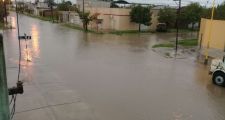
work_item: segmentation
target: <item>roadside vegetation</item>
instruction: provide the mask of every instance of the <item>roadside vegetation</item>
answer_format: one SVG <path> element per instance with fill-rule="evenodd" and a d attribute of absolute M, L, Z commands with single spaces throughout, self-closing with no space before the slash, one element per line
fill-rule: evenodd
<path fill-rule="evenodd" d="M 154 48 L 161 48 L 165 47 L 170 48 L 174 47 L 175 45 L 171 43 L 160 43 L 162 44 L 157 44 L 151 47 Z"/>
<path fill-rule="evenodd" d="M 178 45 L 182 46 L 183 47 L 194 47 L 198 45 L 198 40 L 196 39 L 183 39 L 185 40 L 180 40 L 178 41 Z M 151 47 L 154 48 L 162 48 L 166 47 L 167 48 L 171 48 L 175 47 L 175 41 L 171 41 L 167 43 L 163 43 L 157 44 Z"/>
<path fill-rule="evenodd" d="M 144 30 L 146 31 L 132 30 L 126 30 L 122 31 L 112 31 L 107 33 L 119 35 L 128 34 L 133 34 L 146 33 L 154 33 L 152 31 L 146 30 L 148 31 Z"/>
<path fill-rule="evenodd" d="M 4 5 L 3 1 L 0 1 L 0 29 L 3 29 L 4 25 L 4 18 L 6 15 L 4 11 Z"/>
<path fill-rule="evenodd" d="M 45 21 L 52 21 L 52 17 L 50 16 L 46 17 L 33 15 L 34 14 L 24 13 L 23 14 L 33 18 L 35 18 Z"/>
<path fill-rule="evenodd" d="M 197 3 L 191 3 L 188 5 L 181 8 L 181 13 L 179 19 L 178 17 L 179 21 L 178 25 L 183 32 L 186 28 L 186 31 L 191 31 L 189 30 L 195 31 L 199 29 L 199 25 L 201 20 L 201 18 L 211 18 L 211 8 L 205 7 L 196 2 Z M 173 29 L 176 29 L 177 9 L 166 7 L 165 8 L 160 10 L 158 20 L 161 23 L 165 23 L 167 26 L 168 32 L 173 32 Z M 215 12 L 214 19 L 219 20 L 225 20 L 225 2 L 219 5 L 215 8 Z"/>
<path fill-rule="evenodd" d="M 148 26 L 152 25 L 151 24 L 150 20 L 151 22 L 152 18 L 151 19 L 152 14 L 151 11 L 150 13 L 151 7 L 143 7 L 140 5 L 137 6 L 135 6 L 131 9 L 130 16 L 130 21 L 133 22 L 137 23 L 139 26 L 139 32 L 141 32 L 141 24 Z"/>
<path fill-rule="evenodd" d="M 180 45 L 184 47 L 193 47 L 198 45 L 198 40 L 196 39 L 184 39 L 186 40 L 181 40 L 177 43 Z"/>

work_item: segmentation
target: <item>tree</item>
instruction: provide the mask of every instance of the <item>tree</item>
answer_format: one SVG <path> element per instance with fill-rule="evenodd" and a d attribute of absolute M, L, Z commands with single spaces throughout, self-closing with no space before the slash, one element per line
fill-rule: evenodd
<path fill-rule="evenodd" d="M 203 18 L 210 19 L 211 17 L 211 13 L 212 9 L 210 8 L 209 8 L 204 7 L 202 11 L 202 13 L 201 17 Z"/>
<path fill-rule="evenodd" d="M 225 2 L 221 3 L 223 4 L 218 5 L 215 11 L 215 19 L 221 20 L 225 20 Z"/>
<path fill-rule="evenodd" d="M 69 1 L 64 2 L 68 5 L 72 6 L 72 2 L 70 1 Z"/>
<path fill-rule="evenodd" d="M 46 4 L 47 3 L 51 10 L 51 14 L 52 20 L 54 23 L 53 12 L 53 7 L 55 4 L 54 0 L 45 0 Z"/>
<path fill-rule="evenodd" d="M 0 2 L 0 23 L 4 22 L 4 17 L 8 16 L 8 13 L 6 8 L 5 8 L 8 3 L 9 5 L 10 1 L 8 0 L 3 1 L 5 2 L 1 1 Z"/>
<path fill-rule="evenodd" d="M 166 8 L 160 10 L 158 15 L 159 17 L 158 16 L 158 21 L 161 23 L 166 23 L 168 27 L 174 27 L 176 20 L 176 10 L 171 8 L 166 7 Z"/>
<path fill-rule="evenodd" d="M 4 15 L 5 17 L 4 10 L 4 5 L 2 1 L 0 1 L 0 23 L 3 23 L 4 21 Z"/>
<path fill-rule="evenodd" d="M 72 3 L 69 1 L 64 2 L 66 1 L 61 2 L 63 3 L 58 4 L 57 9 L 61 11 L 70 11 L 72 8 Z"/>
<path fill-rule="evenodd" d="M 183 8 L 182 7 L 181 14 L 179 20 L 183 22 L 183 25 L 184 23 L 187 27 L 188 24 L 192 24 L 192 29 L 194 28 L 194 24 L 197 23 L 199 23 L 201 19 L 201 17 L 203 13 L 203 9 L 200 5 L 199 3 L 192 3 L 187 6 Z"/>
<path fill-rule="evenodd" d="M 152 18 L 151 17 L 150 9 L 147 7 L 143 7 L 139 5 L 134 7 L 133 7 L 130 13 L 130 18 L 131 22 L 134 22 L 139 24 L 139 33 L 141 30 L 141 24 L 143 24 L 149 26 L 151 25 L 151 22 L 150 22 Z"/>
<path fill-rule="evenodd" d="M 82 21 L 84 26 L 83 26 L 85 31 L 88 31 L 88 26 L 91 21 L 97 20 L 97 18 L 99 15 L 99 13 L 96 13 L 92 15 L 91 16 L 90 12 L 84 12 L 77 9 L 76 8 L 77 13 L 78 13 L 80 18 Z"/>

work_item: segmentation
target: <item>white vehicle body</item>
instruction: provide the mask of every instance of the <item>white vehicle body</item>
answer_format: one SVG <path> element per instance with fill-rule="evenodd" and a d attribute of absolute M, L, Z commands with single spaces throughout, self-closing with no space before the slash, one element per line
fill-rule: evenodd
<path fill-rule="evenodd" d="M 216 59 L 212 60 L 212 62 L 210 68 L 210 74 L 212 74 L 212 79 L 214 84 L 215 83 L 217 85 L 221 86 L 225 86 L 225 61 L 220 59 Z"/>
<path fill-rule="evenodd" d="M 213 73 L 218 70 L 221 70 L 225 72 L 225 63 L 220 59 L 216 59 L 212 60 L 212 61 L 210 69 L 210 72 Z"/>

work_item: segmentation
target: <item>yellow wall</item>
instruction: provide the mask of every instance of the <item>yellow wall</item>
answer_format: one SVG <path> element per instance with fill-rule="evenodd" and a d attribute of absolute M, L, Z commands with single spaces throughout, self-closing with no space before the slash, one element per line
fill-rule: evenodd
<path fill-rule="evenodd" d="M 211 40 L 209 46 L 211 48 L 222 50 L 224 50 L 225 46 L 225 21 L 217 20 L 213 20 L 211 30 L 212 34 L 211 35 Z M 203 46 L 201 47 L 206 48 L 207 46 L 207 44 L 209 40 L 210 34 L 209 36 L 210 30 L 211 20 L 207 19 L 201 19 L 201 23 L 199 35 L 199 43 Z"/>

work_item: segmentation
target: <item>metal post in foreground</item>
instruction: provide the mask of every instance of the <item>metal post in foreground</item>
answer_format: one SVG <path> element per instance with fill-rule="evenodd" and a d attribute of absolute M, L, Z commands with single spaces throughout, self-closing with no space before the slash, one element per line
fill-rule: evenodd
<path fill-rule="evenodd" d="M 179 1 L 179 7 L 177 11 L 176 25 L 176 30 L 177 28 L 176 33 L 176 39 L 175 52 L 175 57 L 177 55 L 178 45 L 179 29 L 179 22 L 181 21 L 179 21 L 181 9 L 181 0 L 173 0 L 175 1 Z"/>
<path fill-rule="evenodd" d="M 10 120 L 10 113 L 9 108 L 8 93 L 7 79 L 6 74 L 5 60 L 4 51 L 3 38 L 1 34 L 0 35 L 0 120 Z"/>

